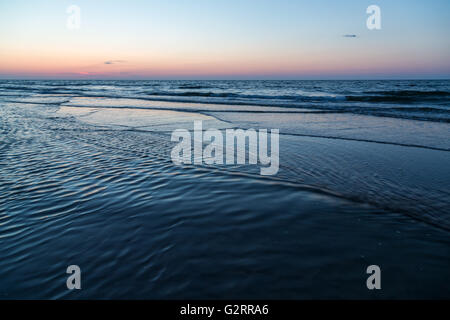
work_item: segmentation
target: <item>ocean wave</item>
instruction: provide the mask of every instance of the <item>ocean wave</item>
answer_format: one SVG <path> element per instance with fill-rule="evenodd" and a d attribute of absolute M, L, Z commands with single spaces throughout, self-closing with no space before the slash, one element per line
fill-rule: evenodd
<path fill-rule="evenodd" d="M 450 110 L 441 108 L 429 107 L 397 107 L 393 108 L 385 109 L 382 110 L 391 111 L 409 112 L 414 113 L 430 113 L 435 114 L 433 113 L 440 114 L 450 114 Z"/>
<path fill-rule="evenodd" d="M 141 101 L 145 101 L 182 104 L 200 104 L 204 106 L 196 111 L 214 111 L 215 108 L 208 109 L 208 105 L 252 106 L 263 107 L 267 107 L 267 110 L 258 112 L 271 112 L 269 108 L 274 107 L 286 109 L 286 111 L 277 110 L 278 113 L 296 113 L 295 108 L 308 109 L 312 112 L 329 113 L 348 113 L 379 117 L 385 117 L 437 122 L 450 122 L 450 109 L 420 106 L 389 107 L 389 104 L 378 104 L 363 102 L 359 103 L 353 102 L 336 100 L 308 101 L 290 101 L 279 99 L 263 99 L 253 98 L 253 99 L 221 97 L 209 97 L 205 100 L 203 96 L 175 96 L 171 95 L 163 96 L 139 96 L 117 95 L 91 94 L 83 94 L 78 97 L 109 99 L 127 99 Z M 108 105 L 111 107 L 120 107 L 133 108 L 133 102 L 131 101 L 122 106 L 123 102 L 117 102 L 116 105 L 112 100 Z M 177 105 L 173 110 L 184 110 L 183 105 Z M 73 104 L 80 107 L 86 106 L 82 103 Z M 238 112 L 234 108 L 229 110 L 231 112 Z M 155 107 L 149 106 L 144 108 L 152 109 Z M 256 111 L 248 110 L 244 112 L 254 112 Z M 191 107 L 186 110 L 195 110 Z M 227 112 L 225 109 L 220 112 Z M 91 107 L 94 105 L 85 105 Z"/>
<path fill-rule="evenodd" d="M 17 86 L 11 85 L 13 86 L 0 86 L 0 89 L 9 90 L 23 90 L 27 91 L 29 90 L 33 90 L 33 87 L 27 86 Z"/>
<path fill-rule="evenodd" d="M 300 101 L 340 101 L 345 100 L 345 96 L 333 95 L 329 95 L 317 93 L 306 94 L 304 95 L 300 94 L 294 95 L 271 95 L 249 94 L 244 94 L 229 92 L 214 92 L 210 91 L 206 92 L 190 91 L 177 92 L 169 91 L 153 91 L 145 93 L 150 96 L 177 97 L 202 97 L 225 98 L 254 99 L 267 100 L 277 100 Z"/>
<path fill-rule="evenodd" d="M 364 102 L 377 102 L 400 103 L 409 103 L 429 101 L 437 101 L 448 98 L 450 97 L 450 92 L 444 91 L 426 91 L 404 90 L 400 90 L 396 91 L 365 91 L 364 94 L 366 95 L 350 95 L 346 96 L 347 101 Z"/>
<path fill-rule="evenodd" d="M 450 95 L 450 92 L 446 91 L 440 91 L 436 90 L 430 91 L 405 90 L 391 90 L 389 91 L 366 91 L 363 93 L 372 94 L 390 95 L 395 96 L 411 96 L 415 97 L 420 96 L 446 96 Z"/>
<path fill-rule="evenodd" d="M 17 91 L 26 93 L 49 94 L 70 94 L 77 95 L 81 93 L 81 92 L 90 91 L 90 89 L 79 88 L 73 89 L 69 87 L 59 85 L 57 86 L 44 86 L 46 87 L 40 86 L 0 86 L 0 92 Z"/>
<path fill-rule="evenodd" d="M 211 88 L 210 86 L 198 85 L 182 85 L 177 88 L 182 89 L 204 89 Z"/>
<path fill-rule="evenodd" d="M 378 117 L 389 117 L 428 121 L 450 122 L 450 82 L 446 81 L 332 81 L 143 81 L 136 80 L 124 81 L 107 80 L 83 81 L 54 80 L 42 81 L 20 81 L 6 80 L 0 82 L 0 96 L 2 100 L 16 100 L 15 96 L 64 96 L 93 98 L 128 99 L 178 103 L 188 103 L 209 105 L 213 104 L 289 108 L 305 108 L 318 111 L 323 110 L 335 113 L 343 112 Z M 114 101 L 110 105 L 117 105 Z"/>

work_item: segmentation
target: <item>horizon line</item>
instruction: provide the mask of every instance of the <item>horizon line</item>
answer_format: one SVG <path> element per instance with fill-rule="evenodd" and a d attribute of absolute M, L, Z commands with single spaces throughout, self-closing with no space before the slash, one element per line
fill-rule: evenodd
<path fill-rule="evenodd" d="M 240 79 L 236 78 L 230 79 L 225 78 L 219 79 L 175 79 L 177 78 L 171 79 L 130 79 L 116 79 L 112 78 L 106 79 L 96 78 L 86 79 L 74 78 L 76 79 L 64 78 L 57 78 L 53 79 L 49 78 L 0 78 L 0 81 L 416 81 L 420 80 L 425 81 L 445 81 L 450 80 L 450 77 L 446 78 L 404 78 L 398 77 L 400 78 L 341 78 L 343 79 L 335 78 L 329 78 L 315 79 L 311 78 L 297 79 L 282 78 L 266 79 L 259 79 L 255 78 L 247 79 Z"/>

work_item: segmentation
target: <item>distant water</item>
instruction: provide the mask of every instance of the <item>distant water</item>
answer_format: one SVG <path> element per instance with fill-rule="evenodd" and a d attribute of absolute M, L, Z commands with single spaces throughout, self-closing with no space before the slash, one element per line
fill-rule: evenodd
<path fill-rule="evenodd" d="M 383 298 L 449 298 L 450 260 L 450 81 L 0 81 L 0 298 Z M 275 177 L 261 177 L 254 166 L 174 166 L 170 158 L 170 132 L 176 128 L 190 127 L 195 119 L 204 120 L 209 127 L 280 128 L 280 173 Z M 72 292 L 65 289 L 65 268 L 75 263 L 82 268 L 82 291 Z M 383 273 L 383 291 L 367 291 L 365 267 L 372 264 L 380 265 Z"/>
<path fill-rule="evenodd" d="M 450 81 L 0 81 L 0 95 L 14 97 L 34 96 L 38 94 L 49 95 L 68 95 L 72 97 L 95 97 L 128 98 L 161 101 L 194 102 L 243 105 L 280 106 L 285 108 L 300 107 L 307 107 L 316 110 L 395 117 L 443 122 L 450 122 Z"/>

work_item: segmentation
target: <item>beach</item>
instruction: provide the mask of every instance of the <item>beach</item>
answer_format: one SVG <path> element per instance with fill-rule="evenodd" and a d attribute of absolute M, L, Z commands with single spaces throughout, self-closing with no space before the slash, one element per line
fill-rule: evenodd
<path fill-rule="evenodd" d="M 65 288 L 65 268 L 73 263 L 82 267 L 84 289 L 76 293 L 76 298 L 222 299 L 339 298 L 368 299 L 449 298 L 450 228 L 450 81 L 99 81 L 90 80 L 66 81 L 38 81 L 0 80 L 0 298 L 74 298 L 74 293 Z M 204 129 L 279 129 L 279 170 L 275 176 L 261 176 L 256 165 L 199 164 L 177 165 L 171 161 L 172 131 L 179 129 L 193 130 L 194 121 L 202 121 Z M 379 264 L 383 273 L 382 292 L 368 291 L 366 285 L 366 267 Z"/>

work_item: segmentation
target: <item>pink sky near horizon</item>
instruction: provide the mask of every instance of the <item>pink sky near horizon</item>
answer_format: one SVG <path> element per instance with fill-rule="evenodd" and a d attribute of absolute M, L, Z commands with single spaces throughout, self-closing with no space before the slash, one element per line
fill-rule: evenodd
<path fill-rule="evenodd" d="M 443 31 L 445 27 L 441 7 L 447 4 L 438 1 L 436 7 L 418 5 L 409 13 L 404 7 L 380 0 L 383 10 L 384 23 L 381 31 L 370 31 L 365 27 L 366 5 L 342 2 L 340 9 L 333 1 L 329 13 L 326 5 L 308 4 L 304 1 L 276 3 L 264 0 L 258 8 L 245 1 L 228 5 L 224 2 L 177 2 L 173 4 L 155 1 L 126 6 L 121 3 L 80 1 L 82 24 L 80 30 L 69 30 L 66 26 L 68 2 L 46 1 L 35 7 L 19 0 L 13 3 L 0 3 L 0 10 L 5 14 L 0 21 L 0 78 L 66 78 L 70 79 L 101 78 L 153 79 L 162 78 L 320 78 L 397 77 L 446 77 L 450 75 L 450 42 Z M 411 14 L 426 14 L 427 19 L 409 26 L 391 18 L 393 12 L 417 18 Z M 346 38 L 344 34 L 356 34 L 355 38 Z"/>
<path fill-rule="evenodd" d="M 0 74 L 18 77 L 80 78 L 148 78 L 181 77 L 205 77 L 256 76 L 281 76 L 294 77 L 311 76 L 315 77 L 326 76 L 381 74 L 400 74 L 419 73 L 424 74 L 442 71 L 441 67 L 433 65 L 433 61 L 416 61 L 413 56 L 395 59 L 384 57 L 367 57 L 357 54 L 344 56 L 329 55 L 325 53 L 313 55 L 279 56 L 258 55 L 250 56 L 216 56 L 215 58 L 206 56 L 172 55 L 160 56 L 118 55 L 118 59 L 107 60 L 103 57 L 115 56 L 111 54 L 100 55 L 80 54 L 73 54 L 58 51 L 41 53 L 37 48 L 31 57 L 19 51 L 15 53 L 8 52 L 0 54 Z M 414 65 L 413 71 L 410 65 Z"/>

